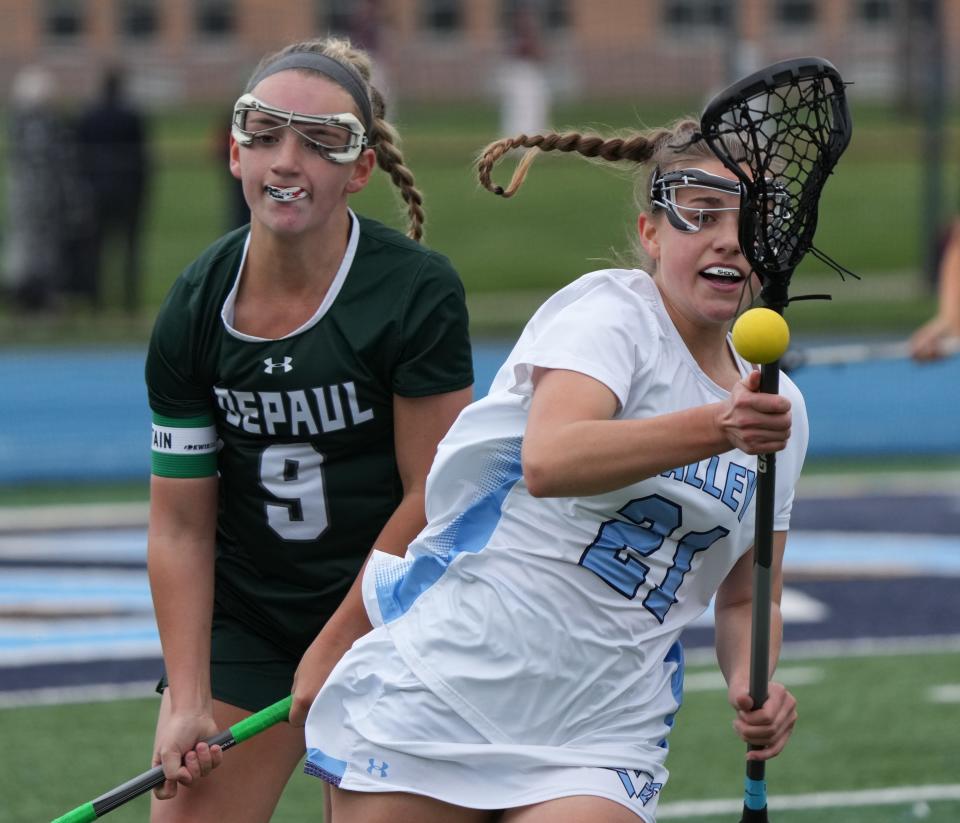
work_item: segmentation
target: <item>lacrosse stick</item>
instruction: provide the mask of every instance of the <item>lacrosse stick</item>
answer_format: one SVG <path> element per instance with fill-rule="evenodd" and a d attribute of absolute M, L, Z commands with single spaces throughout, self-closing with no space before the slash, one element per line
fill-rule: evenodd
<path fill-rule="evenodd" d="M 162 766 L 157 766 L 113 789 L 96 799 L 77 807 L 63 816 L 57 818 L 51 823 L 89 823 L 131 800 L 147 792 L 165 781 Z M 288 696 L 274 704 L 236 723 L 227 730 L 207 740 L 209 745 L 218 745 L 225 750 L 257 734 L 278 723 L 287 719 L 291 708 L 292 696 Z"/>
<path fill-rule="evenodd" d="M 817 223 L 819 196 L 829 174 L 851 139 L 851 123 L 842 81 L 835 67 L 821 58 L 802 58 L 779 62 L 758 71 L 719 93 L 706 107 L 701 118 L 701 133 L 713 152 L 742 183 L 738 243 L 762 283 L 761 298 L 765 306 L 781 314 L 789 301 L 788 289 L 792 273 L 811 247 Z M 756 709 L 763 705 L 768 696 L 772 558 L 775 475 L 775 454 L 758 455 L 750 680 L 750 694 Z M 743 816 L 740 823 L 764 823 L 768 820 L 764 761 L 747 762 Z M 779 359 L 761 367 L 761 392 L 779 392 Z M 832 262 L 814 248 L 817 256 Z"/>

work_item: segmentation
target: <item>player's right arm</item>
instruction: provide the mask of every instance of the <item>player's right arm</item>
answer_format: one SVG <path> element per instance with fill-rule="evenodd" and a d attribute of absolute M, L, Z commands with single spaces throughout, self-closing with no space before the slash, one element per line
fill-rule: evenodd
<path fill-rule="evenodd" d="M 214 543 L 217 508 L 217 476 L 179 478 L 154 475 L 151 480 L 151 497 L 148 536 L 148 572 L 169 687 L 168 701 L 160 715 L 156 734 L 153 764 L 163 764 L 168 781 L 155 792 L 160 799 L 176 795 L 177 782 L 190 783 L 193 776 L 180 762 L 197 742 L 216 733 L 210 683 L 210 641 L 213 603 Z"/>
<path fill-rule="evenodd" d="M 752 372 L 737 383 L 727 400 L 644 419 L 614 419 L 618 402 L 613 392 L 601 382 L 580 372 L 536 367 L 533 378 L 534 388 L 523 445 L 524 478 L 533 496 L 574 496 L 598 494 L 618 489 L 676 466 L 697 462 L 735 447 L 752 454 L 781 451 L 790 436 L 790 401 L 781 395 L 759 393 L 759 372 Z"/>
<path fill-rule="evenodd" d="M 151 496 L 148 535 L 148 571 L 168 684 L 158 718 L 153 759 L 154 765 L 162 764 L 168 781 L 155 791 L 159 798 L 174 796 L 178 781 L 187 785 L 197 772 L 195 755 L 209 754 L 202 745 L 191 753 L 197 742 L 219 732 L 214 721 L 210 679 L 210 655 L 216 527 L 218 511 L 218 434 L 211 402 L 212 362 L 222 289 L 216 275 L 224 269 L 205 254 L 175 281 L 159 312 L 147 352 L 145 376 L 152 417 L 151 450 Z M 180 762 L 186 756 L 186 769 Z"/>

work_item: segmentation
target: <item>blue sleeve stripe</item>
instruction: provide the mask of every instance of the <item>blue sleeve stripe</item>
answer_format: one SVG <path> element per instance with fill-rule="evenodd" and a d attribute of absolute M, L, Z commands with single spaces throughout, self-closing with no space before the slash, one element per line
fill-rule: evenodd
<path fill-rule="evenodd" d="M 426 553 L 417 557 L 402 578 L 377 588 L 377 596 L 384 622 L 390 622 L 398 618 L 411 608 L 417 598 L 439 580 L 456 557 L 463 552 L 478 553 L 486 546 L 501 518 L 503 502 L 522 475 L 520 456 L 520 438 L 510 445 L 508 454 L 499 453 L 493 488 L 478 499 L 450 524 L 441 539 L 444 544 L 450 544 L 446 552 Z"/>

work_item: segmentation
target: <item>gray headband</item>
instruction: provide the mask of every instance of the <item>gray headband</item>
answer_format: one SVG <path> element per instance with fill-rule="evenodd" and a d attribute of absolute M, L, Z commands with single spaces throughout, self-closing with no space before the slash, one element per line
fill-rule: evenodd
<path fill-rule="evenodd" d="M 360 112 L 366 130 L 369 135 L 373 125 L 372 106 L 364 83 L 356 70 L 328 56 L 308 51 L 298 51 L 288 54 L 267 66 L 253 76 L 247 85 L 247 91 L 251 91 L 258 83 L 267 77 L 281 71 L 296 69 L 312 70 L 328 77 L 347 91 L 354 100 Z"/>

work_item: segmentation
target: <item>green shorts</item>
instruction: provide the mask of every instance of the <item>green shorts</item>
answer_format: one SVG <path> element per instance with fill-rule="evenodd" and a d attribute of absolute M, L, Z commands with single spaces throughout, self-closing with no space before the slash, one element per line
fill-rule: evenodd
<path fill-rule="evenodd" d="M 215 608 L 212 627 L 211 662 L 211 685 L 213 698 L 254 713 L 291 694 L 294 674 L 300 660 L 234 618 Z M 156 688 L 161 694 L 168 684 L 165 672 Z"/>

